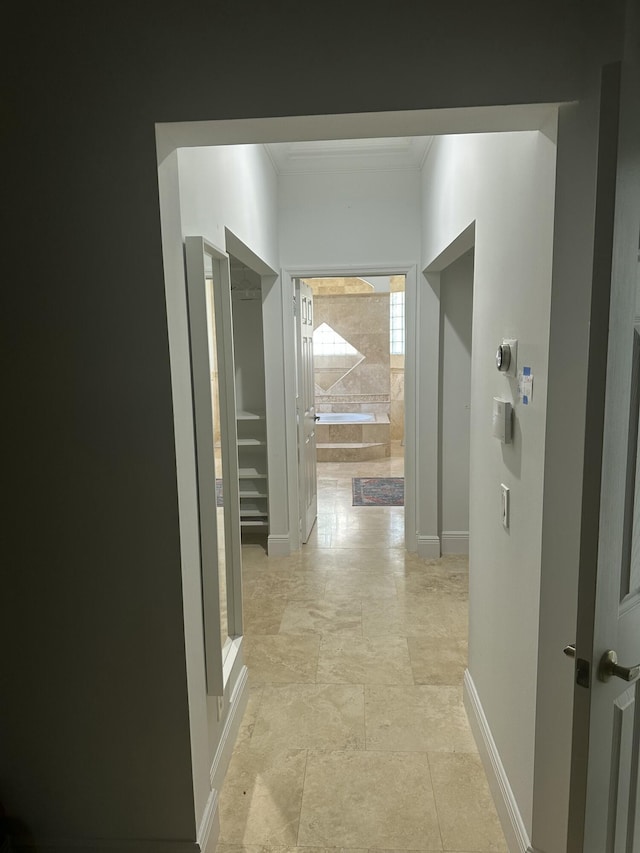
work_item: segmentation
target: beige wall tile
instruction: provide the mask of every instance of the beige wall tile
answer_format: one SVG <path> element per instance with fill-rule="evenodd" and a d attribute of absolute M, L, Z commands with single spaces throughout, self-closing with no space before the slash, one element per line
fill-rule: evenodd
<path fill-rule="evenodd" d="M 364 359 L 341 379 L 328 388 L 325 380 L 318 375 L 316 391 L 316 404 L 319 408 L 330 397 L 338 395 L 353 403 L 359 395 L 377 394 L 388 400 L 390 393 L 389 317 L 389 294 L 364 294 L 362 295 L 326 296 L 315 297 L 314 304 L 316 327 L 325 322 L 360 352 Z M 334 412 L 343 408 L 338 405 L 333 407 Z"/>

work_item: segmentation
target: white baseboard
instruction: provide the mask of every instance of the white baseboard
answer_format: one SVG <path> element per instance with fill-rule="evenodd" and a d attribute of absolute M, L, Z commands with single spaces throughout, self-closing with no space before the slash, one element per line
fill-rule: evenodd
<path fill-rule="evenodd" d="M 241 723 L 248 700 L 248 672 L 247 667 L 243 666 L 235 686 L 229 705 L 229 710 L 224 725 L 222 734 L 210 770 L 210 778 L 211 788 L 215 791 L 219 791 L 223 784 Z"/>
<path fill-rule="evenodd" d="M 267 542 L 268 556 L 289 556 L 291 553 L 291 544 L 289 534 L 269 534 Z"/>
<path fill-rule="evenodd" d="M 466 670 L 464 676 L 464 703 L 473 733 L 487 777 L 510 853 L 536 853 L 530 841 L 516 801 L 494 740 L 471 674 Z"/>
<path fill-rule="evenodd" d="M 219 818 L 219 793 L 226 775 L 248 700 L 248 672 L 247 667 L 243 666 L 239 675 L 229 703 L 229 710 L 226 717 L 221 737 L 210 770 L 210 782 L 212 790 L 198 833 L 198 850 L 202 853 L 214 853 L 217 846 L 220 831 Z"/>
<path fill-rule="evenodd" d="M 417 550 L 418 556 L 424 559 L 439 559 L 441 555 L 441 551 L 440 538 L 437 536 L 425 536 L 417 535 Z"/>
<path fill-rule="evenodd" d="M 219 797 L 218 790 L 211 790 L 198 832 L 198 848 L 201 853 L 214 853 L 217 843 L 220 831 L 219 822 L 218 805 Z"/>
<path fill-rule="evenodd" d="M 469 555 L 469 535 L 468 531 L 443 531 L 441 535 L 441 540 L 442 554 L 453 555 L 458 554 Z"/>

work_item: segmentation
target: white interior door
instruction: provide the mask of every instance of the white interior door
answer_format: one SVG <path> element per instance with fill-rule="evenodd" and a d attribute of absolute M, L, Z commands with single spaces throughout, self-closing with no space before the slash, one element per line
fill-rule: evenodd
<path fill-rule="evenodd" d="M 296 287 L 297 380 L 296 399 L 298 427 L 298 452 L 300 511 L 300 530 L 302 542 L 307 543 L 317 516 L 317 486 L 316 453 L 314 375 L 313 346 L 313 296 L 309 286 L 298 280 Z"/>
<path fill-rule="evenodd" d="M 639 58 L 636 44 L 634 61 L 606 68 L 603 77 L 595 234 L 594 276 L 584 485 L 571 788 L 568 851 L 581 853 L 640 853 L 639 767 L 640 745 L 640 606 L 640 474 L 638 448 L 640 357 L 640 300 L 638 262 L 640 225 L 640 97 Z"/>

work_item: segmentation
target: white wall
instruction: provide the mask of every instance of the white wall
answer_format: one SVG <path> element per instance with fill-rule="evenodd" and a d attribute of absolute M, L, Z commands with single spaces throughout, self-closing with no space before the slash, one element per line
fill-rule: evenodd
<path fill-rule="evenodd" d="M 371 284 L 376 292 L 390 292 L 391 286 L 391 276 L 368 276 L 364 279 Z"/>
<path fill-rule="evenodd" d="M 473 306 L 473 351 L 471 405 L 470 510 L 470 593 L 469 668 L 526 828 L 531 835 L 532 812 L 538 624 L 546 400 L 547 354 L 549 337 L 555 161 L 555 144 L 540 132 L 444 137 L 435 140 L 423 171 L 423 263 L 426 268 L 475 220 L 475 264 Z M 533 403 L 526 408 L 517 402 L 515 383 L 495 370 L 495 349 L 504 336 L 518 339 L 518 364 L 531 366 L 535 379 Z M 497 395 L 515 403 L 514 444 L 504 446 L 491 436 L 492 400 Z M 500 522 L 500 484 L 504 482 L 511 488 L 511 526 L 506 532 Z"/>
<path fill-rule="evenodd" d="M 263 325 L 261 299 L 242 299 L 234 297 L 232 301 L 234 330 L 235 376 L 236 404 L 238 410 L 253 411 L 266 411 L 265 399 Z"/>
<path fill-rule="evenodd" d="M 420 220 L 421 216 L 420 177 L 417 171 L 397 172 L 371 171 L 367 172 L 282 175 L 279 184 L 280 250 L 282 268 L 320 273 L 334 271 L 338 274 L 381 273 L 405 273 L 405 311 L 408 316 L 415 315 L 416 271 L 420 255 Z M 415 441 L 415 371 L 413 360 L 408 356 L 405 363 L 405 433 L 406 438 L 405 495 L 405 542 L 409 550 L 416 551 L 416 490 L 412 448 Z M 410 357 L 415 342 L 415 328 L 407 328 L 406 349 Z"/>
<path fill-rule="evenodd" d="M 269 483 L 269 553 L 287 554 L 298 533 L 297 517 L 293 517 L 287 497 L 288 470 L 294 467 L 295 455 L 287 457 L 287 428 L 292 440 L 296 433 L 295 424 L 288 424 L 284 418 L 285 398 L 283 379 L 286 371 L 283 338 L 283 288 L 275 273 L 280 269 L 278 242 L 278 184 L 274 167 L 263 145 L 232 145 L 182 148 L 179 153 L 181 206 L 183 217 L 183 234 L 201 233 L 221 248 L 229 247 L 229 251 L 262 276 L 266 406 L 267 412 Z"/>
<path fill-rule="evenodd" d="M 277 180 L 273 165 L 262 145 L 233 145 L 227 146 L 184 148 L 179 150 L 180 195 L 183 235 L 203 235 L 221 250 L 226 248 L 225 227 L 231 231 L 257 255 L 273 268 L 278 269 L 278 241 Z"/>
<path fill-rule="evenodd" d="M 244 664 L 240 653 L 225 685 L 225 708 L 218 720 L 217 699 L 205 695 L 199 550 L 190 374 L 184 283 L 183 240 L 185 236 L 202 236 L 223 251 L 226 247 L 225 227 L 277 266 L 277 225 L 275 172 L 261 145 L 181 149 L 164 160 L 160 168 L 164 262 L 170 284 L 167 293 L 169 308 L 173 383 L 178 393 L 174 399 L 182 561 L 183 605 L 189 689 L 190 728 L 196 825 L 200 825 L 210 800 L 210 771 L 230 709 L 230 700 Z"/>
<path fill-rule="evenodd" d="M 418 262 L 420 242 L 420 186 L 418 172 L 381 172 L 372 172 L 284 175 L 280 179 L 280 254 L 283 267 L 316 267 L 320 271 L 327 267 L 350 267 L 362 265 L 361 273 L 374 272 L 375 265 L 389 266 L 395 262 Z"/>
<path fill-rule="evenodd" d="M 464 541 L 462 537 L 469 532 L 469 462 L 473 287 L 473 252 L 469 251 L 442 271 L 440 279 L 441 325 L 441 391 L 440 395 L 441 419 L 440 439 L 441 443 L 441 512 L 440 525 L 443 552 L 463 551 Z"/>

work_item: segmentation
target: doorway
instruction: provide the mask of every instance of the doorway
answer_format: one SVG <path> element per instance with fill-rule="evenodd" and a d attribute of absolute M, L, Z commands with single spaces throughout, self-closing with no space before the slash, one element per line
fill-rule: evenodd
<path fill-rule="evenodd" d="M 349 494 L 353 500 L 354 478 L 397 482 L 371 483 L 372 492 L 362 499 L 397 507 L 403 520 L 404 546 L 410 551 L 416 551 L 416 422 L 416 329 L 414 321 L 416 310 L 416 267 L 408 264 L 387 265 L 363 264 L 357 271 L 352 269 L 300 267 L 283 271 L 284 292 L 290 287 L 297 304 L 301 282 L 308 288 L 314 302 L 314 362 L 313 401 L 319 450 L 312 463 L 318 477 L 332 479 L 330 466 L 350 465 Z M 297 324 L 293 317 L 289 322 L 294 331 L 292 349 L 297 352 Z M 295 496 L 304 494 L 305 484 L 295 481 Z M 296 473 L 301 470 L 299 452 L 293 461 Z M 361 308 L 366 305 L 372 314 L 363 321 Z M 296 420 L 300 424 L 300 409 L 295 403 Z M 296 503 L 297 519 L 304 514 Z M 298 388 L 298 380 L 294 372 L 292 382 Z M 318 347 L 321 351 L 317 363 L 315 358 Z M 296 364 L 296 371 L 299 376 L 302 369 Z"/>
<path fill-rule="evenodd" d="M 404 309 L 405 275 L 354 275 L 339 277 L 309 277 L 301 280 L 310 290 L 313 303 L 313 381 L 315 426 L 316 470 L 321 494 L 327 490 L 327 484 L 346 480 L 352 505 L 404 506 L 404 378 L 405 336 Z"/>
<path fill-rule="evenodd" d="M 514 322 L 530 324 L 530 336 L 544 337 L 544 302 L 540 299 L 540 288 L 536 291 L 536 304 L 527 307 L 527 317 L 522 316 L 521 304 L 513 298 L 514 267 L 517 268 L 518 288 L 530 287 L 533 281 L 547 283 L 551 257 L 547 251 L 551 230 L 536 227 L 523 232 L 516 227 L 519 222 L 513 214 L 522 209 L 523 192 L 538 185 L 545 189 L 552 184 L 546 180 L 552 173 L 554 145 L 540 134 L 507 134 L 504 138 L 477 136 L 440 143 L 436 141 L 426 163 L 425 186 L 431 186 L 430 194 L 424 194 L 424 215 L 431 217 L 429 221 L 438 223 L 440 229 L 426 235 L 421 257 L 430 263 L 430 258 L 438 258 L 456 235 L 464 232 L 466 224 L 478 215 L 484 225 L 482 264 L 478 267 L 481 271 L 484 300 L 481 333 L 484 350 L 491 352 L 493 341 L 505 333 L 500 317 L 507 313 L 504 306 L 508 306 Z M 410 360 L 407 363 L 407 385 L 423 402 L 419 423 L 415 410 L 409 412 L 410 398 L 407 395 L 407 451 L 413 439 L 418 465 L 407 466 L 406 488 L 421 513 L 417 524 L 408 522 L 409 506 L 407 506 L 406 536 L 413 537 L 412 550 L 416 547 L 416 538 L 424 532 L 419 544 L 427 556 L 436 550 L 439 557 L 439 540 L 437 521 L 434 523 L 431 514 L 437 515 L 437 450 L 434 449 L 433 437 L 437 434 L 437 407 L 432 402 L 438 398 L 437 370 L 435 378 L 430 367 L 438 361 L 429 357 L 434 347 L 438 352 L 439 311 L 437 310 L 437 295 L 422 284 L 418 287 L 416 269 L 414 266 L 412 290 L 407 288 L 407 313 L 412 322 L 407 327 L 408 334 L 412 328 L 421 328 L 421 347 L 414 363 L 414 377 L 409 381 Z M 284 372 L 285 388 L 292 388 L 290 380 L 295 361 L 289 357 L 296 351 L 293 345 L 292 279 L 325 272 L 320 264 L 311 270 L 298 267 L 306 258 L 315 256 L 303 254 L 301 235 L 293 228 L 294 220 L 308 225 L 295 201 L 309 198 L 309 192 L 300 192 L 297 198 L 293 189 L 282 194 L 281 223 L 287 229 L 287 241 L 281 243 L 281 256 L 291 260 L 291 266 L 286 266 L 277 292 L 273 292 L 277 301 L 279 295 L 283 338 L 281 369 Z M 478 553 L 483 561 L 483 573 L 486 578 L 481 591 L 483 597 L 483 612 L 487 608 L 497 611 L 489 621 L 492 632 L 507 633 L 504 612 L 497 610 L 495 595 L 492 600 L 493 585 L 505 561 L 510 557 L 506 548 L 497 561 L 484 546 L 496 520 L 492 514 L 492 503 L 488 499 L 481 508 L 486 516 L 484 527 L 477 528 L 483 532 L 482 551 Z M 486 469 L 486 482 L 491 482 L 496 468 L 504 463 L 499 457 L 500 447 L 486 440 L 486 401 L 492 398 L 492 386 L 504 381 L 490 373 L 491 361 L 483 358 L 481 366 L 482 395 L 479 397 L 477 443 L 480 461 Z M 444 159 L 486 163 L 486 168 L 477 171 L 479 187 L 469 183 L 470 176 L 459 168 L 452 173 L 456 181 L 445 189 L 453 199 L 452 191 L 460 201 L 448 220 L 431 211 L 428 206 L 444 191 L 434 181 Z M 544 400 L 538 410 L 532 409 L 532 423 L 528 436 L 534 436 L 527 444 L 527 489 L 532 485 L 531 478 L 537 478 L 540 468 L 538 457 L 542 448 L 539 438 L 544 416 Z M 489 192 L 499 181 L 504 184 L 504 164 L 517 162 L 521 169 L 523 161 L 530 164 L 532 172 L 543 167 L 545 183 L 531 181 L 531 173 L 519 183 L 515 180 L 508 182 L 500 196 L 497 213 L 488 208 L 495 208 L 496 192 Z M 286 474 L 290 485 L 293 472 L 297 471 L 297 459 L 291 457 L 292 436 L 286 432 L 295 424 L 295 401 L 289 400 L 283 435 L 276 435 L 276 442 L 285 446 Z M 535 581 L 533 566 L 528 566 L 535 561 L 535 548 L 524 547 L 526 566 L 520 558 L 518 574 L 513 573 L 507 580 L 532 587 Z M 495 692 L 492 690 L 492 674 L 480 668 L 481 690 L 490 706 L 489 711 L 493 724 L 506 725 L 492 703 Z M 510 760 L 518 766 L 529 767 L 530 754 L 522 754 L 531 739 L 516 738 L 508 741 Z M 537 217 L 547 216 L 552 209 L 553 192 L 541 195 L 536 206 L 528 208 Z M 398 216 L 388 214 L 377 232 L 372 224 L 367 233 L 367 245 L 372 245 L 381 232 L 387 232 L 390 219 L 397 220 L 402 208 L 398 201 Z M 338 239 L 345 229 L 315 230 L 318 249 L 315 257 L 322 257 L 322 241 L 327 233 Z M 515 780 L 520 787 L 518 795 L 526 804 L 528 797 L 529 777 L 523 774 Z M 540 371 L 546 371 L 544 339 L 533 353 Z M 324 217 L 323 223 L 329 229 L 329 208 L 322 210 L 317 203 L 309 206 L 315 218 Z M 490 286 L 500 288 L 501 306 L 494 305 L 487 289 Z M 499 646 L 508 659 L 505 662 L 511 672 L 513 646 Z M 397 272 L 399 268 L 411 269 L 411 264 L 396 264 L 389 270 L 374 269 L 377 274 Z M 336 275 L 353 274 L 354 267 L 347 264 L 341 269 L 330 271 Z M 476 649 L 487 644 L 487 637 L 476 631 Z M 383 198 L 388 207 L 390 189 L 382 178 L 376 183 L 388 193 Z M 351 229 L 349 232 L 351 254 L 356 254 L 351 244 L 361 234 Z M 513 454 L 507 460 L 514 472 L 520 457 Z M 395 257 L 410 257 L 409 248 L 397 250 Z M 532 236 L 545 245 L 541 253 L 529 238 Z M 518 538 L 524 541 L 531 525 L 519 531 Z M 523 728 L 531 729 L 531 721 L 525 710 Z M 324 176 L 318 176 L 318 194 L 325 182 Z M 411 490 L 407 478 L 413 473 L 415 487 Z M 368 199 L 357 198 L 368 209 L 372 208 Z M 535 705 L 535 697 L 526 699 L 528 708 Z M 534 625 L 527 623 L 527 634 L 534 634 Z M 496 269 L 496 258 L 500 261 L 499 275 L 491 274 Z M 363 181 L 353 179 L 363 193 Z M 414 258 L 421 256 L 417 247 L 411 253 Z M 510 148 L 518 147 L 518 156 L 510 153 Z M 296 499 L 294 519 L 298 520 L 298 505 Z M 548 269 L 541 266 L 540 258 L 549 264 Z M 367 181 L 367 192 L 374 183 L 373 179 Z M 340 184 L 350 183 L 341 174 Z M 297 488 L 288 490 L 297 497 Z M 484 207 L 478 208 L 478 199 Z M 405 182 L 415 185 L 415 180 Z"/>
<path fill-rule="evenodd" d="M 439 531 L 442 554 L 469 554 L 470 425 L 473 307 L 473 282 L 474 252 L 472 248 L 443 270 L 440 276 L 440 307 L 439 430 L 438 434 L 439 456 Z"/>

